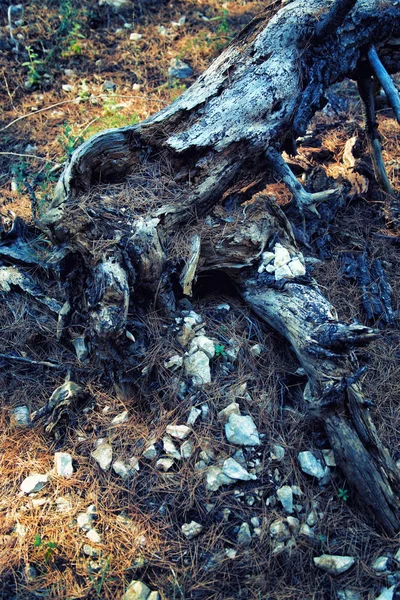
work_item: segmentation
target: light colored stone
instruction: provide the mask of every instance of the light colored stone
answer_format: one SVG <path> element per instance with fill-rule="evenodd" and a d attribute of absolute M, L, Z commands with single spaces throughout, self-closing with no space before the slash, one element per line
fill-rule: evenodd
<path fill-rule="evenodd" d="M 270 535 L 274 540 L 275 538 L 278 542 L 282 542 L 289 539 L 291 535 L 288 525 L 281 518 L 272 522 L 270 526 Z"/>
<path fill-rule="evenodd" d="M 92 542 L 98 544 L 102 542 L 100 534 L 94 529 L 90 529 L 86 534 L 87 538 Z"/>
<path fill-rule="evenodd" d="M 277 495 L 278 499 L 281 503 L 286 513 L 291 514 L 293 513 L 293 493 L 291 487 L 286 484 L 277 490 Z"/>
<path fill-rule="evenodd" d="M 211 372 L 210 368 L 209 359 L 204 352 L 200 350 L 184 358 L 184 363 L 185 371 L 187 375 L 193 378 L 194 385 L 199 386 L 206 384 L 211 382 Z"/>
<path fill-rule="evenodd" d="M 154 445 L 155 444 L 152 444 L 146 448 L 142 454 L 143 457 L 148 460 L 151 460 L 157 457 L 157 451 Z"/>
<path fill-rule="evenodd" d="M 379 556 L 374 562 L 372 567 L 374 571 L 380 573 L 384 572 L 388 570 L 388 565 L 390 558 L 386 556 Z"/>
<path fill-rule="evenodd" d="M 194 337 L 195 336 L 195 332 L 193 331 L 192 326 L 188 323 L 184 323 L 180 332 L 176 339 L 177 339 L 178 342 L 184 349 Z"/>
<path fill-rule="evenodd" d="M 173 459 L 169 458 L 162 458 L 157 461 L 155 465 L 157 469 L 165 472 L 169 470 L 172 466 L 174 463 Z"/>
<path fill-rule="evenodd" d="M 187 425 L 189 426 L 194 425 L 194 424 L 199 416 L 200 416 L 202 411 L 199 409 L 195 407 L 192 407 L 190 410 L 187 421 Z"/>
<path fill-rule="evenodd" d="M 79 527 L 85 531 L 89 531 L 92 527 L 92 522 L 93 524 L 94 519 L 93 515 L 87 513 L 87 512 L 85 513 L 79 513 L 77 516 L 77 523 Z"/>
<path fill-rule="evenodd" d="M 182 440 L 186 439 L 191 432 L 191 428 L 185 425 L 168 425 L 166 428 L 166 433 L 172 437 L 177 439 Z"/>
<path fill-rule="evenodd" d="M 345 589 L 343 590 L 339 590 L 337 594 L 338 598 L 338 600 L 362 600 L 362 598 L 360 594 L 350 589 Z"/>
<path fill-rule="evenodd" d="M 218 420 L 224 422 L 222 423 L 226 423 L 229 419 L 230 415 L 233 414 L 240 415 L 240 408 L 238 403 L 234 402 L 232 402 L 218 413 Z"/>
<path fill-rule="evenodd" d="M 79 336 L 73 340 L 72 341 L 73 347 L 74 345 L 76 355 L 79 361 L 83 361 L 88 357 L 89 353 L 89 349 L 87 345 L 86 346 L 85 337 L 83 336 Z"/>
<path fill-rule="evenodd" d="M 73 472 L 72 458 L 69 453 L 61 452 L 56 452 L 54 456 L 55 471 L 58 476 L 67 478 L 72 476 Z"/>
<path fill-rule="evenodd" d="M 21 491 L 27 494 L 35 493 L 41 490 L 44 486 L 49 481 L 49 477 L 46 473 L 45 475 L 41 474 L 33 474 L 24 479 L 20 487 Z"/>
<path fill-rule="evenodd" d="M 119 425 L 124 423 L 128 421 L 129 419 L 129 412 L 127 411 L 123 411 L 123 412 L 117 415 L 112 419 L 111 424 L 114 425 Z"/>
<path fill-rule="evenodd" d="M 306 537 L 309 539 L 314 539 L 314 532 L 308 524 L 304 523 L 303 523 L 300 528 L 300 532 L 299 532 L 301 536 Z"/>
<path fill-rule="evenodd" d="M 201 336 L 196 337 L 192 340 L 189 351 L 191 353 L 195 352 L 196 350 L 200 350 L 204 352 L 209 359 L 212 359 L 215 355 L 215 345 L 213 341 L 205 336 L 201 335 Z"/>
<path fill-rule="evenodd" d="M 93 547 L 88 544 L 84 544 L 83 549 L 83 553 L 88 556 L 94 557 L 98 557 L 100 554 L 100 550 Z"/>
<path fill-rule="evenodd" d="M 27 406 L 18 406 L 12 410 L 11 415 L 11 425 L 15 427 L 24 428 L 29 428 L 31 425 L 30 413 Z"/>
<path fill-rule="evenodd" d="M 400 562 L 400 548 L 399 548 L 396 553 L 394 557 L 397 562 Z"/>
<path fill-rule="evenodd" d="M 288 250 L 285 248 L 279 243 L 276 243 L 274 249 L 274 265 L 276 269 L 288 264 L 290 262 L 291 258 Z"/>
<path fill-rule="evenodd" d="M 307 474 L 315 477 L 320 480 L 326 477 L 329 473 L 329 468 L 322 465 L 321 461 L 316 458 L 312 452 L 308 451 L 303 451 L 298 454 L 298 458 L 302 471 Z"/>
<path fill-rule="evenodd" d="M 181 455 L 179 451 L 172 440 L 166 436 L 164 436 L 163 439 L 163 447 L 165 454 L 170 457 L 178 460 L 181 459 Z"/>
<path fill-rule="evenodd" d="M 125 592 L 121 598 L 121 600 L 147 600 L 151 592 L 150 588 L 142 582 L 138 580 L 133 580 L 128 586 Z"/>
<path fill-rule="evenodd" d="M 136 32 L 134 32 L 130 34 L 129 39 L 132 41 L 138 41 L 142 39 L 143 37 L 143 35 Z"/>
<path fill-rule="evenodd" d="M 194 521 L 189 522 L 191 523 L 187 523 L 183 525 L 182 525 L 181 529 L 186 538 L 190 540 L 199 535 L 203 529 L 202 525 Z"/>
<path fill-rule="evenodd" d="M 106 471 L 109 469 L 112 462 L 113 453 L 111 445 L 103 442 L 96 448 L 97 449 L 90 454 L 96 461 L 98 463 L 102 470 Z"/>
<path fill-rule="evenodd" d="M 272 460 L 282 461 L 284 459 L 285 453 L 285 448 L 280 445 L 274 444 L 271 451 L 270 456 Z"/>
<path fill-rule="evenodd" d="M 223 473 L 221 468 L 216 466 L 210 466 L 206 472 L 206 489 L 209 491 L 216 491 L 223 485 L 231 485 L 235 481 Z"/>
<path fill-rule="evenodd" d="M 229 442 L 237 445 L 250 446 L 256 446 L 260 445 L 260 440 L 258 432 L 254 422 L 250 416 L 244 416 L 233 414 L 230 415 L 228 422 L 225 426 L 225 434 Z"/>
<path fill-rule="evenodd" d="M 262 253 L 262 261 L 265 266 L 269 264 L 275 260 L 275 253 L 270 251 L 266 251 Z"/>
<path fill-rule="evenodd" d="M 275 271 L 274 272 L 276 281 L 283 279 L 289 279 L 293 278 L 293 274 L 288 265 L 283 265 L 279 267 L 275 267 Z"/>
<path fill-rule="evenodd" d="M 304 265 L 298 257 L 294 257 L 287 265 L 291 271 L 294 277 L 304 276 L 306 273 L 306 269 Z"/>
<path fill-rule="evenodd" d="M 237 543 L 240 544 L 246 545 L 250 545 L 251 543 L 252 538 L 250 528 L 247 522 L 243 522 L 241 525 L 237 534 Z"/>
<path fill-rule="evenodd" d="M 159 593 L 156 591 L 152 591 L 147 598 L 147 600 L 161 600 L 160 597 Z"/>
<path fill-rule="evenodd" d="M 231 559 L 235 559 L 237 554 L 237 550 L 236 550 L 232 548 L 226 548 L 225 551 L 226 556 Z"/>
<path fill-rule="evenodd" d="M 325 462 L 328 467 L 336 467 L 336 463 L 333 450 L 329 449 L 323 449 L 322 452 Z"/>
<path fill-rule="evenodd" d="M 206 446 L 200 453 L 199 455 L 200 459 L 204 461 L 206 464 L 210 464 L 215 458 L 215 454 L 213 450 L 208 446 Z"/>
<path fill-rule="evenodd" d="M 129 478 L 133 473 L 133 472 L 130 466 L 123 461 L 119 459 L 113 463 L 112 467 L 115 473 L 120 476 L 124 480 Z"/>
<path fill-rule="evenodd" d="M 56 498 L 55 502 L 57 509 L 56 507 L 57 512 L 64 513 L 72 511 L 73 507 L 73 506 L 72 502 L 68 498 L 61 496 L 57 498 Z"/>
<path fill-rule="evenodd" d="M 291 532 L 295 535 L 299 532 L 300 528 L 300 520 L 294 517 L 290 516 L 286 519 L 288 525 Z"/>
<path fill-rule="evenodd" d="M 314 557 L 313 560 L 314 564 L 320 569 L 332 575 L 338 575 L 343 573 L 347 571 L 354 565 L 355 561 L 354 557 L 346 556 L 342 556 L 324 554 L 318 557 Z"/>
<path fill-rule="evenodd" d="M 262 353 L 263 348 L 261 344 L 258 343 L 250 347 L 249 351 L 252 356 L 257 357 L 261 355 Z"/>
<path fill-rule="evenodd" d="M 187 440 L 181 445 L 180 452 L 183 459 L 189 459 L 192 455 L 194 451 L 194 447 L 191 441 Z"/>
<path fill-rule="evenodd" d="M 168 359 L 164 362 L 164 367 L 171 370 L 172 371 L 174 371 L 182 367 L 183 363 L 183 357 L 182 357 L 178 355 L 174 355 Z"/>
<path fill-rule="evenodd" d="M 396 585 L 394 585 L 389 588 L 382 588 L 380 595 L 375 599 L 377 600 L 393 600 L 394 596 L 395 589 Z"/>
<path fill-rule="evenodd" d="M 240 480 L 244 481 L 255 480 L 258 478 L 254 474 L 249 472 L 235 460 L 232 458 L 228 458 L 223 462 L 222 470 L 223 474 L 234 480 Z"/>
<path fill-rule="evenodd" d="M 313 527 L 317 524 L 318 520 L 318 515 L 317 511 L 313 509 L 308 515 L 306 521 L 306 522 L 309 527 Z"/>
<path fill-rule="evenodd" d="M 134 456 L 128 460 L 129 465 L 132 470 L 139 471 L 140 469 L 139 461 L 138 457 Z"/>

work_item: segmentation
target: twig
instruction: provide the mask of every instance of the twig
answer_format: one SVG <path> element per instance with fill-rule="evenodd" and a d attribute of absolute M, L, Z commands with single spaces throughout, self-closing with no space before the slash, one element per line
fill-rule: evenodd
<path fill-rule="evenodd" d="M 12 361 L 28 363 L 29 364 L 46 366 L 50 368 L 58 368 L 56 369 L 62 368 L 61 365 L 47 361 L 43 361 L 31 359 L 26 357 L 19 356 L 0 353 L 0 360 L 1 358 Z"/>
<path fill-rule="evenodd" d="M 368 57 L 371 67 L 376 75 L 384 90 L 388 100 L 394 112 L 398 122 L 400 123 L 400 96 L 389 74 L 383 65 L 374 46 L 371 46 L 368 52 Z"/>
<path fill-rule="evenodd" d="M 10 152 L 6 152 L 0 151 L 0 155 L 5 155 L 21 157 L 26 158 L 31 158 L 48 162 L 58 166 L 61 164 L 46 158 L 31 154 L 20 153 Z"/>

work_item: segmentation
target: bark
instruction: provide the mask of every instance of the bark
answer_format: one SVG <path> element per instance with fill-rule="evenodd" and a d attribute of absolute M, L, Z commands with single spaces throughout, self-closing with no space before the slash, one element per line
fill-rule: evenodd
<path fill-rule="evenodd" d="M 327 87 L 348 77 L 356 77 L 368 61 L 368 48 L 373 43 L 386 69 L 392 73 L 399 65 L 400 10 L 394 4 L 371 0 L 338 0 L 328 8 L 326 0 L 297 0 L 284 4 L 278 0 L 252 21 L 190 89 L 172 104 L 138 125 L 99 133 L 76 150 L 58 183 L 53 201 L 38 223 L 42 230 L 48 234 L 61 255 L 64 248 L 75 256 L 76 268 L 68 275 L 70 290 L 68 302 L 59 312 L 60 338 L 70 311 L 80 318 L 97 351 L 112 363 L 110 348 L 122 347 L 131 334 L 130 311 L 139 298 L 144 298 L 168 315 L 173 315 L 178 297 L 171 276 L 177 257 L 171 258 L 183 231 L 189 242 L 180 280 L 183 295 L 190 295 L 196 273 L 218 269 L 232 276 L 245 302 L 264 320 L 289 341 L 309 378 L 308 411 L 324 423 L 337 459 L 359 501 L 380 529 L 393 536 L 399 529 L 398 475 L 391 459 L 378 438 L 358 381 L 362 374 L 352 350 L 371 341 L 377 333 L 368 327 L 343 323 L 307 273 L 289 221 L 269 197 L 253 196 L 275 174 L 286 182 L 302 214 L 314 210 L 316 202 L 337 200 L 339 191 L 314 196 L 303 191 L 279 154 L 284 150 L 295 153 L 296 138 L 304 134 L 313 114 L 324 105 Z M 170 174 L 169 201 L 139 202 L 139 187 L 133 187 L 130 206 L 120 208 L 103 192 L 90 192 L 96 184 L 122 181 L 147 169 L 155 173 L 154 181 Z M 228 198 L 235 201 L 236 210 L 223 228 L 214 227 L 213 208 Z M 290 256 L 286 263 L 279 264 L 278 255 Z M 253 202 L 242 206 L 252 196 Z M 14 273 L 19 282 L 25 279 Z"/>

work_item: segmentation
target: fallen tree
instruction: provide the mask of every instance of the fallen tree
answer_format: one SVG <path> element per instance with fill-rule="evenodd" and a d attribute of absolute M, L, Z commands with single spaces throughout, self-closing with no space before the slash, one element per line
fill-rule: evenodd
<path fill-rule="evenodd" d="M 365 108 L 365 123 L 377 178 L 387 193 L 393 194 L 384 166 L 375 118 L 374 83 L 379 81 L 399 119 L 398 96 L 389 76 L 399 68 L 400 11 L 395 2 L 383 4 L 377 0 L 337 0 L 330 6 L 323 0 L 295 0 L 290 3 L 273 2 L 261 15 L 251 22 L 190 89 L 169 106 L 138 125 L 103 132 L 88 140 L 73 154 L 58 183 L 52 203 L 36 223 L 54 244 L 52 258 L 24 253 L 24 243 L 18 233 L 18 220 L 4 221 L 2 256 L 8 261 L 29 262 L 58 273 L 64 290 L 63 304 L 52 299 L 21 269 L 3 265 L 0 282 L 4 291 L 14 288 L 29 294 L 59 316 L 58 340 L 67 340 L 78 324 L 84 335 L 72 336 L 78 356 L 99 355 L 118 379 L 124 380 L 124 361 L 128 361 L 135 336 L 135 306 L 148 302 L 167 318 L 175 317 L 179 300 L 190 295 L 197 273 L 222 271 L 231 277 L 244 301 L 267 323 L 289 341 L 308 377 L 306 398 L 310 413 L 323 422 L 337 460 L 365 513 L 372 517 L 378 528 L 393 536 L 400 529 L 399 476 L 392 459 L 378 437 L 370 415 L 370 403 L 361 395 L 360 378 L 363 373 L 352 350 L 373 340 L 378 333 L 367 325 L 342 323 L 307 270 L 292 227 L 307 241 L 321 203 L 337 204 L 344 201 L 345 189 L 336 188 L 310 193 L 304 190 L 281 154 L 296 154 L 296 140 L 305 134 L 312 116 L 324 105 L 327 88 L 347 77 L 356 78 Z M 283 180 L 292 193 L 294 210 L 292 223 L 274 200 L 259 193 L 273 176 Z M 130 181 L 128 190 L 120 194 L 117 182 Z M 58 267 L 68 256 L 68 269 Z M 217 227 L 221 216 L 226 217 L 224 227 Z"/>

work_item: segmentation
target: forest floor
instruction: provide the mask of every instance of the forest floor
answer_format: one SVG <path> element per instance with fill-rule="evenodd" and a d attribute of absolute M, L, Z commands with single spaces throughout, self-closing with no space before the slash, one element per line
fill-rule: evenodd
<path fill-rule="evenodd" d="M 305 379 L 291 350 L 240 303 L 227 282 L 209 279 L 199 282 L 190 309 L 203 317 L 205 331 L 215 342 L 211 384 L 185 396 L 185 379 L 164 365 L 183 349 L 154 311 L 143 317 L 142 327 L 153 343 L 142 363 L 143 381 L 158 381 L 151 396 L 139 382 L 134 396 L 128 399 L 86 361 L 77 359 L 73 346 L 56 342 L 57 317 L 17 292 L 3 294 L 0 312 L 0 598 L 120 599 L 132 581 L 141 581 L 165 600 L 370 600 L 395 598 L 400 575 L 400 540 L 380 535 L 355 504 L 347 482 L 329 460 L 329 447 L 319 425 L 311 421 L 302 408 Z M 25 0 L 12 10 L 0 1 L 0 213 L 12 210 L 27 222 L 32 222 L 32 196 L 37 200 L 39 213 L 49 200 L 63 164 L 81 142 L 100 130 L 132 124 L 163 108 L 183 92 L 242 27 L 263 8 L 263 2 L 220 2 L 216 0 L 190 0 L 149 5 L 129 2 L 119 11 L 93 0 Z M 320 242 L 330 256 L 322 261 L 314 251 L 314 275 L 343 319 L 367 322 L 364 296 L 381 284 L 373 275 L 374 262 L 381 261 L 392 291 L 392 308 L 397 315 L 400 292 L 398 216 L 374 183 L 363 133 L 360 106 L 352 82 L 336 89 L 327 108 L 312 121 L 312 144 L 305 141 L 299 154 L 311 177 L 344 177 L 343 154 L 348 138 L 358 137 L 359 176 L 349 194 L 349 201 L 332 222 L 329 238 Z M 397 319 L 388 324 L 383 315 L 374 319 L 383 335 L 358 357 L 369 368 L 362 381 L 367 396 L 374 402 L 373 414 L 379 434 L 396 460 L 400 458 L 400 339 Z M 18 427 L 12 417 L 15 407 L 27 406 L 30 413 L 41 408 L 70 372 L 84 391 L 84 403 L 50 434 L 40 422 L 31 427 Z M 385 106 L 378 115 L 384 155 L 392 185 L 400 193 L 400 129 Z M 258 446 L 241 447 L 226 440 L 222 410 L 235 401 L 241 414 L 251 417 L 261 438 Z M 206 485 L 211 469 L 232 458 L 249 474 L 211 491 Z M 373 276 L 366 290 L 344 275 L 347 256 L 364 256 Z M 354 557 L 354 566 L 339 576 L 318 570 L 312 559 L 325 554 Z M 323 466 L 328 460 L 330 480 L 323 483 L 301 471 L 298 454 L 310 450 Z M 99 443 L 112 448 L 113 458 L 132 468 L 124 477 L 110 465 L 103 470 L 92 455 Z M 56 451 L 72 456 L 73 474 L 65 478 L 53 471 Z M 37 493 L 21 492 L 21 482 L 34 474 L 52 474 Z M 193 74 L 180 80 L 168 74 L 172 59 L 179 59 L 191 67 Z M 11 354 L 65 366 L 59 369 L 3 359 Z M 285 188 L 277 182 L 265 190 L 283 204 L 289 199 Z M 188 423 L 191 429 L 184 444 L 166 427 Z M 194 522 L 202 525 L 192 538 L 182 526 Z M 281 503 L 282 488 L 293 498 L 293 507 Z M 172 458 L 168 471 L 157 461 Z"/>

